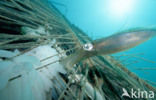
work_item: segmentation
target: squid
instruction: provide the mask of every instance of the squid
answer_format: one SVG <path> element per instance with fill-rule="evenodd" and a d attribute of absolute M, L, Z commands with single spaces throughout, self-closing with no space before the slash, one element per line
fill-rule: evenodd
<path fill-rule="evenodd" d="M 77 49 L 75 53 L 65 59 L 63 62 L 66 66 L 67 69 L 71 67 L 75 64 L 84 59 L 86 59 L 93 56 L 103 55 L 107 55 L 116 53 L 127 50 L 136 46 L 150 39 L 156 35 L 156 29 L 131 29 L 131 30 L 119 32 L 108 37 L 95 40 L 93 42 L 84 44 L 81 48 Z"/>

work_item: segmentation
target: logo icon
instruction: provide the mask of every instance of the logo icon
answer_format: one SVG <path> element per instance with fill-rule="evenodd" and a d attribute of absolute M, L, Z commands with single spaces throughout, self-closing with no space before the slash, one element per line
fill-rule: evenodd
<path fill-rule="evenodd" d="M 121 89 L 123 90 L 122 98 L 124 96 L 126 96 L 130 98 L 130 96 L 125 88 Z"/>

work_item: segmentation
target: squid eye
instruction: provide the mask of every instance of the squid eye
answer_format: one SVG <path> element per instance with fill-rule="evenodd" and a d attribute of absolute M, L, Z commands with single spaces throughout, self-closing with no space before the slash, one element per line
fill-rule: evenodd
<path fill-rule="evenodd" d="M 93 48 L 93 44 L 89 43 L 85 44 L 84 43 L 83 49 L 86 51 L 91 51 Z"/>

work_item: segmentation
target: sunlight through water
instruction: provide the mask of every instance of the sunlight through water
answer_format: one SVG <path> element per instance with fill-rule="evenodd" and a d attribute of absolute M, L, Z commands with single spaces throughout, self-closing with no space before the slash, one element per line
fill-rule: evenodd
<path fill-rule="evenodd" d="M 135 0 L 110 0 L 109 5 L 109 9 L 111 14 L 116 17 L 121 17 L 130 13 L 130 11 L 131 13 L 134 8 L 134 4 L 136 3 Z"/>

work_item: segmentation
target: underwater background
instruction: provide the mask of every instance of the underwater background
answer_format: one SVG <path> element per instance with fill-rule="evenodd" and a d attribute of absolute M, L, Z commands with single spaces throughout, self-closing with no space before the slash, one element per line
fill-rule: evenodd
<path fill-rule="evenodd" d="M 50 1 L 54 4 L 67 19 L 73 24 L 74 24 L 84 31 L 88 36 L 94 40 L 103 37 L 109 36 L 118 32 L 129 29 L 136 28 L 144 27 L 147 28 L 156 28 L 156 0 L 56 0 L 48 0 Z M 128 69 L 136 74 L 142 78 L 149 81 L 156 82 L 156 37 L 136 47 L 124 52 L 118 53 L 111 55 L 113 56 L 118 60 L 120 60 Z"/>

